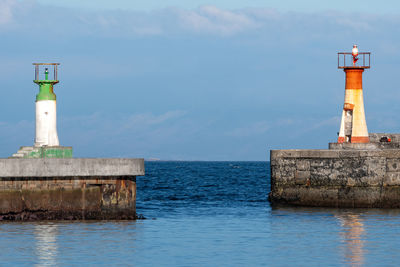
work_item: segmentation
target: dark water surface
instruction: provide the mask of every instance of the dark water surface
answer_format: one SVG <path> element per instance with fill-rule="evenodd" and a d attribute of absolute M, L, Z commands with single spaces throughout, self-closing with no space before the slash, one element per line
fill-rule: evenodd
<path fill-rule="evenodd" d="M 133 222 L 74 222 L 0 223 L 0 265 L 70 266 L 90 265 L 96 266 L 279 266 L 400 266 L 400 210 L 353 210 L 306 208 L 271 208 L 267 200 L 269 189 L 269 168 L 267 162 L 146 162 L 146 177 L 137 177 L 137 211 L 150 219 Z"/>

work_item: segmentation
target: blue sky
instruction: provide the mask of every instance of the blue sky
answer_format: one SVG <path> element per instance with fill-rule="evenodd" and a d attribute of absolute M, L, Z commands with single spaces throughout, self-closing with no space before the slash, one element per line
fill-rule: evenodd
<path fill-rule="evenodd" d="M 252 8 L 274 8 L 281 11 L 310 12 L 315 12 L 327 10 L 336 10 L 365 12 L 376 13 L 394 13 L 400 10 L 398 1 L 392 0 L 387 0 L 382 3 L 376 1 L 354 0 L 353 1 L 343 0 L 328 1 L 314 0 L 301 1 L 297 0 L 251 0 L 247 1 L 239 0 L 216 0 L 212 1 L 206 0 L 154 0 L 115 0 L 111 1 L 107 0 L 60 0 L 56 1 L 52 0 L 39 0 L 40 3 L 45 4 L 67 7 L 91 9 L 124 9 L 148 11 L 150 10 L 168 7 L 178 7 L 188 9 L 192 9 L 204 5 L 212 5 L 220 8 L 229 9 Z"/>
<path fill-rule="evenodd" d="M 177 1 L 129 1 L 97 1 L 36 1 L 0 0 L 0 87 L 2 88 L 0 130 L 1 157 L 8 157 L 22 145 L 32 145 L 34 136 L 34 102 L 38 87 L 32 82 L 34 71 L 31 62 L 43 61 L 60 62 L 60 81 L 55 90 L 58 102 L 58 131 L 61 145 L 73 145 L 75 157 L 136 157 L 187 160 L 267 160 L 269 149 L 290 148 L 326 148 L 328 143 L 336 140 L 344 94 L 344 73 L 337 69 L 337 52 L 351 49 L 353 43 L 357 43 L 362 51 L 372 51 L 372 68 L 364 73 L 364 94 L 368 128 L 370 132 L 399 132 L 400 124 L 398 120 L 400 93 L 396 79 L 400 68 L 399 4 L 388 0 L 383 6 L 371 1 L 335 1 L 334 5 L 310 1 L 247 1 L 245 6 L 238 1 L 185 1 L 183 5 Z"/>

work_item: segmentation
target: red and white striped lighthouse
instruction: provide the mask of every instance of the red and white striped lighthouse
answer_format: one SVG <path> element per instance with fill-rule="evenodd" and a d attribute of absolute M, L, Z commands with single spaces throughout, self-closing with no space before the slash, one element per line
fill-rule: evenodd
<path fill-rule="evenodd" d="M 370 52 L 359 52 L 356 44 L 354 45 L 351 53 L 342 52 L 338 53 L 338 68 L 343 69 L 346 75 L 345 90 L 345 95 L 340 128 L 338 139 L 338 143 L 369 143 L 369 136 L 365 117 L 362 82 L 362 75 L 365 69 L 370 68 Z M 358 57 L 363 57 L 359 64 L 357 64 L 360 58 Z M 347 66 L 346 63 L 346 57 L 347 61 Z"/>

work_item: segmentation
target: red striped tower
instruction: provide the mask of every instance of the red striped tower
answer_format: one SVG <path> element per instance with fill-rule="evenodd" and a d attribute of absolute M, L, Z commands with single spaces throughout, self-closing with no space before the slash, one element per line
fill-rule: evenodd
<path fill-rule="evenodd" d="M 338 68 L 343 69 L 346 74 L 345 92 L 345 96 L 340 129 L 338 140 L 338 143 L 369 143 L 369 136 L 365 117 L 363 96 L 362 77 L 364 70 L 370 68 L 370 52 L 359 53 L 356 44 L 351 53 L 343 53 L 345 52 L 338 53 Z M 346 66 L 346 57 L 352 57 L 352 61 L 347 59 L 347 62 L 353 63 Z M 362 60 L 358 66 L 357 63 L 359 56 L 362 56 Z"/>

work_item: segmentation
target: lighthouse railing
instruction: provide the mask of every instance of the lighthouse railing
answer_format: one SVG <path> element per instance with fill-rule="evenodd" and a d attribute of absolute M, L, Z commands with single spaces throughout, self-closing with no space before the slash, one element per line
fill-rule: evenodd
<path fill-rule="evenodd" d="M 366 69 L 370 68 L 370 58 L 371 52 L 359 52 L 357 58 L 358 58 L 357 62 L 353 65 L 353 54 L 350 52 L 339 52 L 338 55 L 338 67 L 339 69 L 355 67 L 353 68 L 362 68 Z"/>
<path fill-rule="evenodd" d="M 35 67 L 35 79 L 36 81 L 40 80 L 40 67 L 43 66 L 53 66 L 53 80 L 57 81 L 58 79 L 58 65 L 60 65 L 60 63 L 33 63 L 33 64 Z"/>

